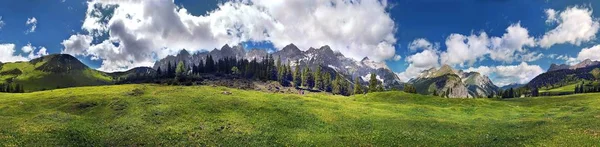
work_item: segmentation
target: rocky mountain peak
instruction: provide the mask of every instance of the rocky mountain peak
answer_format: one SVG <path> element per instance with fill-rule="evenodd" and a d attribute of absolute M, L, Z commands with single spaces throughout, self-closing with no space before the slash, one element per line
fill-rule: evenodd
<path fill-rule="evenodd" d="M 293 44 L 290 44 L 286 46 L 280 51 L 285 52 L 296 53 L 300 53 L 301 51 L 297 46 Z"/>
<path fill-rule="evenodd" d="M 367 57 L 364 57 L 361 61 L 362 62 L 369 61 L 371 60 Z"/>
<path fill-rule="evenodd" d="M 596 61 L 593 61 L 589 59 L 587 59 L 577 64 L 570 67 L 570 69 L 574 69 L 585 68 L 591 66 L 599 65 L 600 63 L 600 62 Z"/>

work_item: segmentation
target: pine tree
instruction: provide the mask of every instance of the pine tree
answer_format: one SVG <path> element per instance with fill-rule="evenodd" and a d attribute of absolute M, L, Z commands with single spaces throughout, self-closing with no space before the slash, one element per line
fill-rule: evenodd
<path fill-rule="evenodd" d="M 357 76 L 354 81 L 354 91 L 353 89 L 354 94 L 361 94 L 363 93 L 361 84 L 360 83 L 359 79 Z"/>
<path fill-rule="evenodd" d="M 335 80 L 333 80 L 332 85 L 332 93 L 335 94 L 341 94 L 341 84 L 340 86 L 341 82 L 341 77 L 338 73 L 335 77 Z"/>
<path fill-rule="evenodd" d="M 169 60 L 167 67 L 167 71 L 166 72 L 167 78 L 171 78 L 171 74 L 172 66 L 170 61 Z"/>
<path fill-rule="evenodd" d="M 511 88 L 509 90 L 508 98 L 514 98 L 515 95 L 514 90 L 515 89 Z"/>
<path fill-rule="evenodd" d="M 158 77 L 162 76 L 162 71 L 160 65 L 157 70 L 157 76 L 160 76 Z"/>
<path fill-rule="evenodd" d="M 330 92 L 332 88 L 332 84 L 331 75 L 329 73 L 325 72 L 324 72 L 322 76 L 323 82 L 323 87 L 324 91 Z"/>
<path fill-rule="evenodd" d="M 437 90 L 435 88 L 432 93 L 434 97 L 435 96 L 438 96 Z"/>
<path fill-rule="evenodd" d="M 377 85 L 377 90 L 378 92 L 382 92 L 386 90 L 385 89 L 382 82 L 379 82 L 378 87 Z"/>
<path fill-rule="evenodd" d="M 294 86 L 296 87 L 300 87 L 302 82 L 302 78 L 301 69 L 299 65 L 297 64 L 295 68 L 295 71 L 293 75 Z"/>
<path fill-rule="evenodd" d="M 323 90 L 323 82 L 321 76 L 322 75 L 321 72 L 322 68 L 321 66 L 317 66 L 317 68 L 314 74 L 313 75 L 315 83 L 315 85 L 316 89 Z"/>
<path fill-rule="evenodd" d="M 186 71 L 184 63 L 181 61 L 177 64 L 176 72 L 175 70 L 176 76 L 182 76 L 184 75 Z"/>
<path fill-rule="evenodd" d="M 302 73 L 301 77 L 302 81 L 301 85 L 304 87 L 308 87 L 309 75 L 309 69 L 307 65 L 303 70 Z"/>
<path fill-rule="evenodd" d="M 579 85 L 576 85 L 574 92 L 575 94 L 580 93 L 579 90 Z"/>
<path fill-rule="evenodd" d="M 372 92 L 377 92 L 378 88 L 377 90 L 378 83 L 379 81 L 377 79 L 375 74 L 373 73 L 371 73 L 369 81 L 369 90 L 367 91 Z"/>

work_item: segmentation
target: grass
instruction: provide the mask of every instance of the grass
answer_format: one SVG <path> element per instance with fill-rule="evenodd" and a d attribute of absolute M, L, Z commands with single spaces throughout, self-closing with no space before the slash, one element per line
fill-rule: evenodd
<path fill-rule="evenodd" d="M 303 96 L 288 94 L 274 94 L 217 87 L 199 86 L 117 85 L 73 88 L 18 94 L 0 93 L 0 146 L 203 146 L 393 146 L 412 146 L 416 145 L 441 146 L 592 146 L 600 144 L 600 94 L 583 94 L 555 97 L 525 98 L 505 100 L 481 99 L 446 99 L 428 96 L 408 94 L 401 92 L 386 92 L 348 97 L 334 96 L 323 94 L 311 94 Z M 232 95 L 223 95 L 222 91 L 231 91 Z"/>
<path fill-rule="evenodd" d="M 548 89 L 540 89 L 539 93 L 540 92 L 560 92 L 558 93 L 563 92 L 574 92 L 575 87 L 581 83 L 578 82 L 574 84 L 571 84 L 560 87 Z"/>

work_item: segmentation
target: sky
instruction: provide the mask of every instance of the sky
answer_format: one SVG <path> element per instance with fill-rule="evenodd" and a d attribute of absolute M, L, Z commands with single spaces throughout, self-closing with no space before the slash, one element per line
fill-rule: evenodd
<path fill-rule="evenodd" d="M 108 72 L 125 70 L 140 66 L 152 66 L 156 60 L 178 53 L 182 49 L 197 52 L 209 51 L 227 44 L 241 44 L 248 48 L 261 48 L 274 52 L 293 42 L 302 50 L 328 45 L 348 57 L 359 60 L 365 57 L 383 62 L 405 82 L 418 76 L 421 71 L 446 64 L 463 71 L 476 71 L 488 76 L 497 85 L 501 86 L 513 83 L 525 83 L 548 69 L 552 63 L 561 64 L 575 64 L 586 59 L 600 60 L 600 43 L 597 36 L 600 26 L 600 2 L 593 0 L 373 0 L 178 0 L 31 0 L 27 1 L 0 1 L 0 62 L 25 61 L 45 55 L 62 53 L 74 55 L 90 67 Z"/>

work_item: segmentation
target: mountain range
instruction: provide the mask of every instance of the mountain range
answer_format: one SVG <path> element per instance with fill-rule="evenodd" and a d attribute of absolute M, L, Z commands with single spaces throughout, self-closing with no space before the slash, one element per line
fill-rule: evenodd
<path fill-rule="evenodd" d="M 548 71 L 533 78 L 529 83 L 525 85 L 528 88 L 532 89 L 546 87 L 546 88 L 566 85 L 583 80 L 593 80 L 596 78 L 591 71 L 597 68 L 600 68 L 600 61 L 594 61 L 587 59 L 579 63 L 571 66 L 564 64 L 558 65 L 553 63 L 548 70 Z"/>
<path fill-rule="evenodd" d="M 270 54 L 275 58 L 282 61 L 282 63 L 287 63 L 289 62 L 292 67 L 308 67 L 314 70 L 318 66 L 322 67 L 324 71 L 334 71 L 346 75 L 347 80 L 353 81 L 352 77 L 361 77 L 362 82 L 366 82 L 370 78 L 368 74 L 375 73 L 377 76 L 378 80 L 382 81 L 385 87 L 389 89 L 395 88 L 400 89 L 404 84 L 396 74 L 387 67 L 386 63 L 373 61 L 366 57 L 360 61 L 345 57 L 342 53 L 333 51 L 329 46 L 323 46 L 319 48 L 310 48 L 304 52 L 292 43 L 279 50 Z M 246 59 L 251 60 L 256 59 L 260 61 L 269 54 L 265 50 L 259 49 L 253 49 L 247 50 L 240 45 L 231 47 L 229 45 L 225 45 L 219 49 L 215 49 L 209 52 L 205 52 L 190 54 L 187 50 L 182 50 L 178 55 L 171 55 L 156 62 L 153 68 L 156 69 L 166 69 L 169 63 L 173 64 L 182 61 L 187 65 L 199 63 L 205 60 L 208 55 L 211 55 L 214 60 L 218 60 L 226 57 L 240 59 Z"/>
<path fill-rule="evenodd" d="M 549 67 L 548 72 L 567 69 L 573 70 L 581 68 L 585 68 L 587 67 L 600 65 L 600 61 L 593 61 L 589 59 L 587 59 L 577 64 L 570 66 L 566 64 L 561 64 L 559 65 L 555 64 L 551 64 L 550 69 Z"/>
<path fill-rule="evenodd" d="M 418 93 L 423 94 L 432 94 L 450 98 L 469 98 L 486 97 L 496 95 L 500 89 L 495 85 L 493 83 L 488 77 L 477 72 L 464 72 L 461 70 L 456 70 L 448 65 L 444 65 L 438 69 L 432 68 L 424 71 L 416 78 L 410 80 L 409 83 L 413 85 L 417 90 Z"/>

